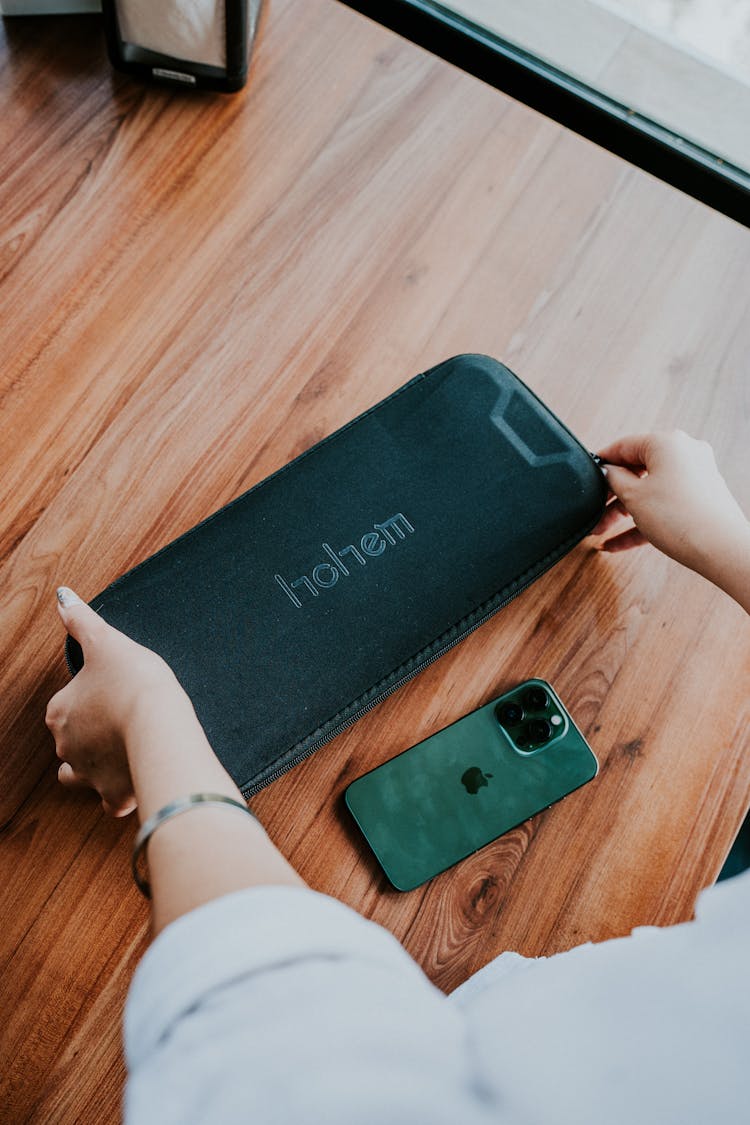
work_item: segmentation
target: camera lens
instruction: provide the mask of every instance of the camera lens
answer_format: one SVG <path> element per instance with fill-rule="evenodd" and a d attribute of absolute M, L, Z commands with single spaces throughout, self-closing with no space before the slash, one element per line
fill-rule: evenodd
<path fill-rule="evenodd" d="M 500 722 L 505 727 L 511 727 L 516 725 L 522 721 L 524 717 L 524 712 L 522 707 L 518 703 L 509 701 L 501 705 L 496 712 Z"/>
<path fill-rule="evenodd" d="M 552 734 L 552 728 L 550 723 L 545 719 L 533 719 L 529 721 L 527 729 L 531 742 L 536 743 L 542 743 L 548 740 Z"/>
<path fill-rule="evenodd" d="M 523 702 L 526 708 L 530 710 L 539 710 L 543 709 L 547 706 L 549 699 L 548 693 L 541 686 L 532 686 L 525 691 L 523 695 Z"/>

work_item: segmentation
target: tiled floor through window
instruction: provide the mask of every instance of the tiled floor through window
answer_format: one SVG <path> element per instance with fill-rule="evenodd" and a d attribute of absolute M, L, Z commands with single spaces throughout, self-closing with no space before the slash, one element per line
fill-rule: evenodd
<path fill-rule="evenodd" d="M 628 106 L 740 167 L 750 170 L 750 0 L 446 0 L 445 5 Z"/>
<path fill-rule="evenodd" d="M 742 80 L 750 83 L 750 0 L 596 0 L 598 6 L 607 8 L 652 30 L 702 56 L 706 56 L 721 68 L 734 73 Z"/>

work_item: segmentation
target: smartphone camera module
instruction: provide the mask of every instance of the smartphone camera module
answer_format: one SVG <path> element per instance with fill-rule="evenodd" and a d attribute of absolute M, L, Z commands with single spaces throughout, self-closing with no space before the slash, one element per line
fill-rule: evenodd
<path fill-rule="evenodd" d="M 516 749 L 525 754 L 531 754 L 543 749 L 560 735 L 563 721 L 552 693 L 544 684 L 533 680 L 521 685 L 495 706 L 495 717 Z"/>

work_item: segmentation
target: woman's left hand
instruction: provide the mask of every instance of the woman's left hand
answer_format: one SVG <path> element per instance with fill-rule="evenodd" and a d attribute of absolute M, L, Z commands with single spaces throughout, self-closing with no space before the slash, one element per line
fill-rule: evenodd
<path fill-rule="evenodd" d="M 165 710 L 192 711 L 192 705 L 168 665 L 155 653 L 140 645 L 109 625 L 67 587 L 58 590 L 58 608 L 65 628 L 82 646 L 85 664 L 72 681 L 56 694 L 48 704 L 45 721 L 55 739 L 57 756 L 62 760 L 57 775 L 62 784 L 71 787 L 90 787 L 100 795 L 105 812 L 114 816 L 124 816 L 135 810 L 136 802 L 127 754 L 129 732 L 154 714 L 163 717 Z"/>

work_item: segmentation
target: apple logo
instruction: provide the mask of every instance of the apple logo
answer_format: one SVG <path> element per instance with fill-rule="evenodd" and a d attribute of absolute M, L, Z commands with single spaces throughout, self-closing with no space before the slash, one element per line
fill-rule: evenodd
<path fill-rule="evenodd" d="M 467 769 L 462 776 L 461 780 L 467 791 L 470 795 L 475 795 L 481 787 L 487 787 L 488 781 L 493 775 L 489 773 L 485 774 L 479 767 L 474 766 Z"/>

